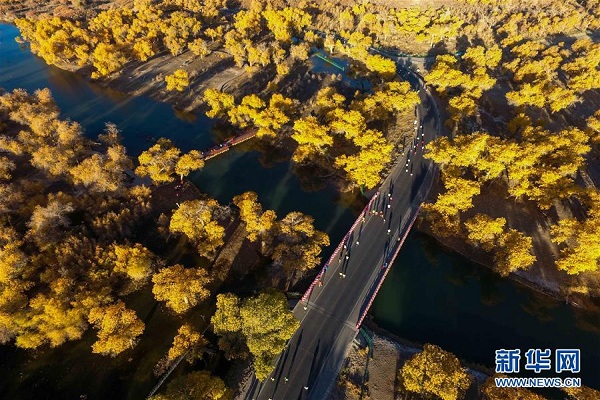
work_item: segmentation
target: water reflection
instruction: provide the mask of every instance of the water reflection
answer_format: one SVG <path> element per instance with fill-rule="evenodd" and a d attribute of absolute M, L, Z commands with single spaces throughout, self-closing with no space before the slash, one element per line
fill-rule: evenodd
<path fill-rule="evenodd" d="M 521 305 L 521 307 L 525 312 L 539 320 L 548 322 L 553 320 L 556 309 L 559 303 L 553 301 L 549 302 L 547 298 L 543 295 L 535 292 L 531 292 L 525 289 L 524 292 L 527 296 L 528 300 L 527 302 Z"/>
<path fill-rule="evenodd" d="M 530 348 L 580 348 L 582 356 L 582 365 L 588 365 L 580 374 L 585 385 L 600 388 L 600 379 L 595 369 L 600 363 L 600 322 L 595 313 L 572 308 L 564 303 L 497 276 L 490 270 L 475 265 L 463 258 L 445 251 L 430 238 L 416 232 L 411 232 L 378 295 L 373 305 L 372 312 L 376 323 L 397 335 L 412 341 L 423 343 L 428 342 L 435 343 L 467 360 L 494 367 L 494 350 L 502 348 L 519 348 L 525 351 Z M 430 260 L 437 260 L 435 267 Z"/>

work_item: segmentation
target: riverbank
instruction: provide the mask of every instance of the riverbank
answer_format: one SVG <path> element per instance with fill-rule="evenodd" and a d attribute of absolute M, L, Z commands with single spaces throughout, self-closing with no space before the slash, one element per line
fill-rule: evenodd
<path fill-rule="evenodd" d="M 422 345 L 414 343 L 394 335 L 369 321 L 365 324 L 369 335 L 372 341 L 372 354 L 369 353 L 369 348 L 363 336 L 359 334 L 356 341 L 352 345 L 345 362 L 329 400 L 350 400 L 354 399 L 393 400 L 397 399 L 401 388 L 398 376 L 398 372 L 407 360 L 419 352 L 423 350 Z M 467 393 L 467 399 L 478 399 L 478 390 L 487 378 L 491 376 L 494 371 L 488 368 L 461 360 L 461 364 L 466 368 L 473 381 L 471 388 Z"/>
<path fill-rule="evenodd" d="M 584 273 L 577 275 L 570 275 L 557 269 L 554 263 L 559 254 L 559 249 L 550 239 L 550 227 L 559 216 L 570 215 L 568 209 L 557 204 L 555 215 L 547 215 L 540 212 L 533 204 L 521 203 L 505 200 L 502 194 L 502 188 L 493 185 L 482 188 L 481 194 L 473 199 L 474 207 L 463 214 L 465 220 L 480 212 L 495 218 L 505 218 L 509 227 L 520 231 L 533 238 L 533 253 L 536 257 L 535 263 L 528 269 L 512 273 L 507 277 L 535 291 L 565 302 L 572 306 L 600 313 L 600 273 Z M 442 237 L 434 232 L 429 221 L 421 215 L 414 226 L 421 232 L 435 239 L 439 245 L 466 258 L 483 267 L 494 270 L 494 258 L 492 253 L 470 244 L 465 238 L 456 236 Z M 426 202 L 433 202 L 442 189 L 442 182 L 438 179 L 434 184 Z"/>

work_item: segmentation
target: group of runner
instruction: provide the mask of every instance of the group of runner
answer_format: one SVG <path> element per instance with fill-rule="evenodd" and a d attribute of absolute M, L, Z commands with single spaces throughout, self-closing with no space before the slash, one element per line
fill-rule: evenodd
<path fill-rule="evenodd" d="M 413 172 L 414 162 L 411 162 L 411 154 L 413 157 L 417 155 L 416 154 L 419 147 L 423 150 L 425 145 L 423 124 L 417 125 L 417 120 L 414 120 L 415 135 L 411 143 L 410 149 L 408 151 L 407 160 L 405 166 L 405 172 L 408 173 L 410 172 L 410 176 L 413 176 Z M 420 132 L 420 139 L 419 136 L 419 130 Z"/>
<path fill-rule="evenodd" d="M 367 215 L 379 216 L 385 224 L 387 218 L 391 218 L 391 205 L 393 198 L 394 183 L 390 182 L 387 192 L 383 195 L 379 189 L 375 195 L 375 199 L 369 208 L 362 213 L 359 235 L 354 243 L 354 232 L 350 232 L 344 237 L 342 248 L 339 253 L 338 264 L 344 263 L 339 273 L 342 278 L 346 278 L 345 267 L 349 261 L 351 254 L 351 249 L 353 244 L 360 245 L 360 233 L 366 221 Z M 405 171 L 413 175 L 413 168 L 414 162 L 411 162 L 411 155 L 415 156 L 419 146 L 424 149 L 424 132 L 422 124 L 418 125 L 418 120 L 414 120 L 415 130 L 415 136 L 411 143 L 405 167 Z M 318 286 L 321 287 L 324 283 L 323 279 L 328 269 L 329 264 L 325 264 L 323 271 L 318 281 Z M 391 220 L 387 230 L 387 235 L 391 235 Z M 387 268 L 388 264 L 387 260 L 385 260 L 382 268 Z M 396 241 L 401 241 L 399 236 Z"/>

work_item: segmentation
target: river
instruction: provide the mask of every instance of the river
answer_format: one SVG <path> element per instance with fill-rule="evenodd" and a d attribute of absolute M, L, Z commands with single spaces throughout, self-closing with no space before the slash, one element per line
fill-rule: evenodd
<path fill-rule="evenodd" d="M 371 310 L 376 323 L 397 335 L 419 343 L 435 343 L 467 360 L 490 366 L 494 364 L 494 350 L 501 348 L 571 348 L 580 348 L 582 352 L 582 378 L 584 384 L 600 389 L 600 381 L 596 369 L 600 364 L 600 324 L 598 316 L 579 311 L 493 274 L 442 248 L 421 233 L 410 233 Z M 168 105 L 146 98 L 123 95 L 89 82 L 86 78 L 49 66 L 13 40 L 19 31 L 11 25 L 0 24 L 0 86 L 6 90 L 24 88 L 30 91 L 49 86 L 64 117 L 80 122 L 88 136 L 96 136 L 109 120 L 121 129 L 129 154 L 136 156 L 151 144 L 153 138 L 168 137 L 183 150 L 207 148 L 228 135 L 215 129 L 214 122 L 202 115 L 185 115 L 176 112 Z M 163 350 L 136 359 L 128 366 L 120 359 L 108 360 L 88 352 L 93 335 L 89 333 L 80 343 L 63 345 L 62 349 L 27 353 L 4 346 L 0 347 L 0 369 L 11 371 L 0 379 L 0 398 L 42 398 L 76 398 L 80 394 L 88 394 L 88 399 L 105 398 L 139 399 L 152 386 L 154 379 L 148 372 Z M 275 210 L 279 216 L 297 210 L 314 216 L 316 227 L 327 232 L 333 245 L 323 254 L 327 257 L 351 224 L 356 214 L 348 205 L 353 199 L 342 196 L 332 187 L 307 190 L 288 161 L 269 160 L 254 148 L 255 144 L 250 142 L 208 162 L 204 169 L 189 178 L 202 190 L 226 205 L 234 195 L 250 190 L 257 192 L 264 207 Z M 160 334 L 160 323 L 168 324 L 167 319 L 154 316 L 155 334 Z M 141 316 L 145 305 L 135 308 Z"/>

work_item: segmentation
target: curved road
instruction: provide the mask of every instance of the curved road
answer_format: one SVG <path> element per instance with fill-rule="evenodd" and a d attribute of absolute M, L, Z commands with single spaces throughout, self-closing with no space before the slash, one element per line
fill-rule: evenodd
<path fill-rule="evenodd" d="M 400 76 L 411 83 L 418 91 L 422 101 L 416 108 L 415 141 L 407 146 L 407 151 L 396 162 L 390 174 L 381 186 L 368 212 L 360 215 L 358 223 L 348 237 L 344 247 L 326 269 L 322 277 L 322 285 L 315 285 L 306 302 L 299 302 L 293 312 L 302 323 L 279 358 L 274 373 L 262 383 L 254 379 L 245 387 L 240 398 L 268 400 L 325 399 L 332 388 L 352 341 L 356 336 L 361 321 L 385 274 L 404 238 L 410 229 L 422 202 L 428 194 L 433 178 L 433 165 L 422 157 L 423 145 L 436 137 L 439 129 L 439 114 L 434 100 L 424 88 L 422 77 L 401 66 Z M 400 62 L 405 59 L 400 57 L 392 57 Z"/>

